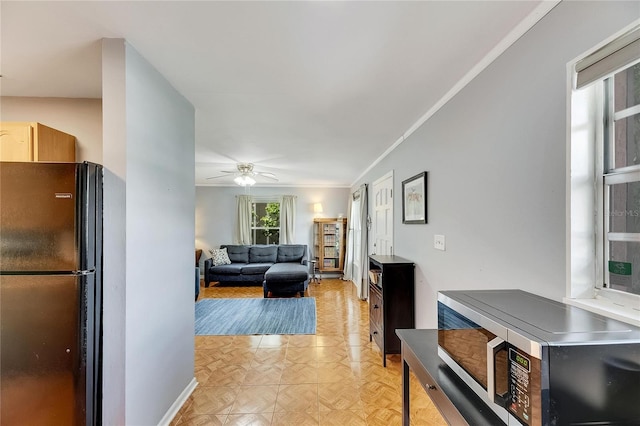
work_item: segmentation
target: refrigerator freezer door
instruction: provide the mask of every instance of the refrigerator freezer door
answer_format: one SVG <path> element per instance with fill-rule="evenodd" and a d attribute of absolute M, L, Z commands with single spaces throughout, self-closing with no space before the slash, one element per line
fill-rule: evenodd
<path fill-rule="evenodd" d="M 30 275 L 14 276 L 0 275 L 0 363 L 1 367 L 0 388 L 1 393 L 0 408 L 2 424 L 75 425 L 86 425 L 87 411 L 86 403 L 87 383 L 85 379 L 87 359 L 87 339 L 91 338 L 91 327 L 86 319 L 91 317 L 91 289 L 86 285 L 87 277 Z"/>
<path fill-rule="evenodd" d="M 5 162 L 0 164 L 0 183 L 2 187 L 0 194 L 0 272 L 76 271 L 80 269 L 78 259 L 78 235 L 75 224 L 79 209 L 77 207 L 77 187 L 76 178 L 78 165 L 73 163 L 21 163 Z"/>

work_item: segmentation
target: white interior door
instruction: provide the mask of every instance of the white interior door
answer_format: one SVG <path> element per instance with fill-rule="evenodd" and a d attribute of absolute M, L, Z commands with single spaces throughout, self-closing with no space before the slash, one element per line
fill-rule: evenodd
<path fill-rule="evenodd" d="M 391 171 L 373 183 L 374 212 L 372 222 L 372 226 L 374 234 L 373 254 L 384 255 L 393 255 L 393 171 Z"/>

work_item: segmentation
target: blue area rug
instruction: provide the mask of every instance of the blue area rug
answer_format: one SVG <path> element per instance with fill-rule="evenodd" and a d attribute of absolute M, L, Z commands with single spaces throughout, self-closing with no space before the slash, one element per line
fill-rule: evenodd
<path fill-rule="evenodd" d="M 271 299 L 257 298 L 215 299 L 202 299 L 195 304 L 195 335 L 244 335 L 295 334 L 316 334 L 316 307 L 315 298 L 309 297 L 302 298 L 275 298 Z"/>

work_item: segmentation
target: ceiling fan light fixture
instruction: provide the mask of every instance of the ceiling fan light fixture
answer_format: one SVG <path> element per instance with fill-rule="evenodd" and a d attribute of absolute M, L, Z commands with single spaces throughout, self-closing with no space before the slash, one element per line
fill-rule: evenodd
<path fill-rule="evenodd" d="M 251 176 L 245 175 L 241 175 L 234 178 L 234 182 L 238 185 L 243 186 L 252 186 L 257 182 Z"/>
<path fill-rule="evenodd" d="M 248 186 L 252 186 L 257 183 L 257 178 L 263 178 L 270 181 L 278 182 L 278 180 L 273 173 L 269 172 L 254 171 L 254 165 L 251 163 L 237 163 L 237 171 L 225 170 L 220 171 L 220 175 L 208 177 L 205 179 L 209 180 L 221 178 L 232 177 L 235 184 L 245 187 Z"/>

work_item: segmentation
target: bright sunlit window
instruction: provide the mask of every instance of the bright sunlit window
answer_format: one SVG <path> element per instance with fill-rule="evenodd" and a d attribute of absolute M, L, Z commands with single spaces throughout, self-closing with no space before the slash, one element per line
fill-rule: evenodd
<path fill-rule="evenodd" d="M 570 170 L 570 265 L 567 301 L 581 301 L 596 311 L 635 323 L 640 323 L 640 26 L 636 26 L 590 53 L 571 65 Z"/>
<path fill-rule="evenodd" d="M 278 244 L 280 237 L 280 202 L 254 202 L 252 208 L 252 240 L 254 244 Z"/>

